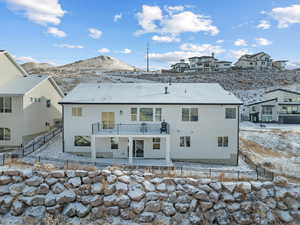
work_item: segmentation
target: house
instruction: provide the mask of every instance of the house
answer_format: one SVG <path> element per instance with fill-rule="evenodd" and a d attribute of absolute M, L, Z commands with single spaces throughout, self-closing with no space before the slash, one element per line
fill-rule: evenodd
<path fill-rule="evenodd" d="M 213 52 L 211 56 L 202 56 L 198 57 L 198 56 L 191 57 L 188 59 L 190 63 L 185 63 L 184 60 L 181 60 L 180 63 L 177 63 L 171 66 L 173 71 L 180 72 L 207 72 L 220 71 L 224 71 L 228 70 L 231 66 L 232 63 L 228 61 L 221 61 L 217 59 L 214 57 L 214 53 Z"/>
<path fill-rule="evenodd" d="M 51 77 L 43 75 L 29 76 L 16 62 L 8 52 L 2 50 L 0 53 L 0 133 L 0 147 L 14 147 L 23 145 L 37 135 L 48 130 L 58 122 L 61 121 L 61 108 L 58 103 L 64 95 L 55 82 Z"/>
<path fill-rule="evenodd" d="M 281 71 L 285 70 L 286 68 L 286 63 L 289 61 L 285 60 L 276 60 L 278 61 L 273 61 L 272 64 L 273 68 L 278 70 Z"/>
<path fill-rule="evenodd" d="M 254 55 L 246 54 L 240 57 L 238 61 L 235 64 L 235 66 L 243 69 L 260 70 L 271 70 L 272 68 L 272 61 L 271 56 L 263 52 L 258 52 L 260 53 L 252 54 Z"/>
<path fill-rule="evenodd" d="M 190 67 L 188 63 L 187 62 L 186 64 L 184 59 L 181 59 L 180 62 L 175 64 L 171 65 L 171 69 L 174 73 L 175 72 L 181 73 L 189 69 Z"/>
<path fill-rule="evenodd" d="M 151 159 L 165 159 L 168 163 L 172 160 L 227 164 L 232 165 L 237 165 L 239 146 L 239 106 L 243 103 L 231 93 L 224 90 L 219 84 L 211 83 L 176 83 L 172 84 L 154 83 L 103 83 L 101 84 L 80 84 L 69 93 L 60 103 L 63 107 L 63 150 L 70 153 L 90 155 L 93 160 L 97 157 L 120 158 L 129 159 L 130 164 L 134 158 Z"/>
<path fill-rule="evenodd" d="M 266 92 L 263 96 L 264 100 L 253 103 L 247 105 L 249 117 L 249 120 L 253 122 L 273 122 L 293 124 L 300 124 L 300 92 L 297 92 L 284 89 L 275 89 Z"/>

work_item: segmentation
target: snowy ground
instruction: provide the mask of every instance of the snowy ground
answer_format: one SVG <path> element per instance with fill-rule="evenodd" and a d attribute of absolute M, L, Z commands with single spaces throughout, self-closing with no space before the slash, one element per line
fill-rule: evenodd
<path fill-rule="evenodd" d="M 300 173 L 299 175 L 300 167 L 300 125 L 271 124 L 262 124 L 266 127 L 260 127 L 260 124 L 256 124 L 249 122 L 242 122 L 240 130 L 241 144 L 241 150 L 245 153 L 249 155 L 251 159 L 255 161 L 258 164 L 270 169 L 275 172 L 284 174 L 290 176 L 300 178 Z"/>
<path fill-rule="evenodd" d="M 48 163 L 54 163 L 56 158 L 58 163 L 62 160 L 68 160 L 84 162 L 94 162 L 88 157 L 83 156 L 79 156 L 69 153 L 63 153 L 62 150 L 61 135 L 59 135 L 50 141 L 47 145 L 43 147 L 39 150 L 31 154 L 29 157 L 25 158 L 25 161 L 33 163 L 37 158 L 37 157 L 41 157 L 43 163 L 43 158 L 53 159 L 54 161 Z M 233 171 L 250 172 L 254 171 L 240 158 L 238 166 L 227 166 L 208 164 L 195 163 L 181 162 L 173 162 L 172 164 L 176 167 L 183 168 L 184 170 L 207 171 L 210 169 L 217 171 L 218 170 L 224 170 L 229 172 Z M 168 165 L 166 161 L 162 159 L 161 160 L 157 159 L 153 160 L 149 159 L 137 159 L 133 161 L 134 165 L 151 166 L 166 166 Z M 128 165 L 128 159 L 119 159 L 97 158 L 96 162 L 105 165 Z"/>

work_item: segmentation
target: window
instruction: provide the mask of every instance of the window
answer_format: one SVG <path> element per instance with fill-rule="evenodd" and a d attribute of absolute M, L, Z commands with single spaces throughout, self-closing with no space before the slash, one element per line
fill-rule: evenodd
<path fill-rule="evenodd" d="M 198 121 L 198 108 L 182 108 L 182 121 Z"/>
<path fill-rule="evenodd" d="M 225 111 L 225 118 L 228 119 L 236 119 L 236 108 L 226 108 Z"/>
<path fill-rule="evenodd" d="M 262 106 L 262 114 L 267 115 L 272 115 L 272 106 Z"/>
<path fill-rule="evenodd" d="M 218 147 L 228 147 L 228 136 L 223 136 L 225 137 L 219 136 L 218 139 Z"/>
<path fill-rule="evenodd" d="M 74 145 L 77 146 L 82 147 L 87 146 L 91 146 L 91 141 L 90 136 L 75 136 L 75 138 Z"/>
<path fill-rule="evenodd" d="M 49 98 L 46 102 L 46 107 L 49 108 L 51 107 L 51 100 Z"/>
<path fill-rule="evenodd" d="M 4 140 L 7 141 L 11 139 L 11 132 L 10 128 L 0 128 L 0 140 Z"/>
<path fill-rule="evenodd" d="M 155 120 L 156 122 L 160 122 L 161 120 L 161 115 L 162 117 L 161 113 L 162 115 L 162 109 L 160 108 L 156 108 L 155 111 Z"/>
<path fill-rule="evenodd" d="M 191 137 L 189 136 L 183 136 L 181 137 L 180 138 L 180 147 L 190 147 L 191 145 Z"/>
<path fill-rule="evenodd" d="M 131 121 L 137 121 L 137 108 L 131 108 Z"/>
<path fill-rule="evenodd" d="M 72 116 L 74 116 L 78 117 L 82 116 L 82 108 L 78 107 L 73 107 L 72 110 Z"/>
<path fill-rule="evenodd" d="M 255 112 L 256 112 L 256 106 L 252 106 L 252 111 Z"/>
<path fill-rule="evenodd" d="M 153 108 L 140 108 L 140 121 L 153 121 Z"/>
<path fill-rule="evenodd" d="M 3 113 L 3 112 L 6 113 L 11 113 L 12 111 L 12 98 L 10 97 L 0 97 L 0 112 Z"/>
<path fill-rule="evenodd" d="M 119 149 L 119 138 L 115 137 L 113 137 L 109 140 L 111 140 L 111 149 Z"/>
<path fill-rule="evenodd" d="M 160 150 L 160 140 L 162 139 L 158 138 L 153 138 L 153 149 L 156 150 Z"/>

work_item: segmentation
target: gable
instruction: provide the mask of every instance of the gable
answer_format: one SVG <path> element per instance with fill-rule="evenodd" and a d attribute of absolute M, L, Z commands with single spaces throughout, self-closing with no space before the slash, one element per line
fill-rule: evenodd
<path fill-rule="evenodd" d="M 21 78 L 22 77 L 27 76 L 27 73 L 22 69 L 8 52 L 4 51 L 0 52 L 0 86 L 1 86 L 15 79 Z"/>

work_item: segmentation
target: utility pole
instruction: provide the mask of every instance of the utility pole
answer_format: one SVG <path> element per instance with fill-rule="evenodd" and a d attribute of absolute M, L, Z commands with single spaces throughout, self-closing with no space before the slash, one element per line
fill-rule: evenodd
<path fill-rule="evenodd" d="M 147 72 L 149 72 L 149 42 L 147 42 L 147 54 L 146 58 L 147 62 Z"/>

